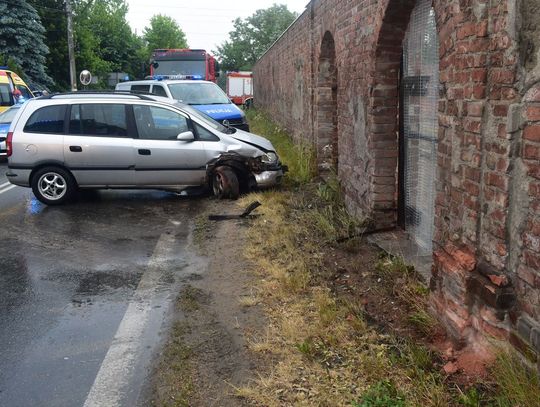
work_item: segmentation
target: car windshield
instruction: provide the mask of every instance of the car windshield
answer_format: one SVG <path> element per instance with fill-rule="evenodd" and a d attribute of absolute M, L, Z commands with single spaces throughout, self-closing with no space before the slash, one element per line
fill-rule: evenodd
<path fill-rule="evenodd" d="M 0 114 L 0 123 L 11 123 L 13 120 L 17 112 L 18 112 L 19 106 L 14 106 L 5 111 L 1 113 Z"/>
<path fill-rule="evenodd" d="M 191 116 L 196 118 L 208 125 L 215 130 L 224 133 L 235 133 L 236 129 L 224 126 L 203 112 L 197 110 L 197 109 L 193 108 L 188 105 L 181 103 L 174 104 L 179 107 Z"/>
<path fill-rule="evenodd" d="M 173 98 L 181 102 L 192 105 L 228 104 L 230 103 L 230 101 L 224 92 L 214 83 L 201 83 L 194 82 L 192 83 L 184 83 L 170 84 L 168 85 Z"/>

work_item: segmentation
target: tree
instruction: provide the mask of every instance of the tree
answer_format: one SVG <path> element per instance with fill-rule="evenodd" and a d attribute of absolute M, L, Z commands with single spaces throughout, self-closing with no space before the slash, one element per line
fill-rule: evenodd
<path fill-rule="evenodd" d="M 46 55 L 50 52 L 44 41 L 44 34 L 45 30 L 36 9 L 23 0 L 9 0 L 0 2 L 0 56 L 4 65 L 10 62 L 20 68 L 21 74 L 31 87 L 49 87 L 53 85 L 53 82 L 45 70 Z"/>
<path fill-rule="evenodd" d="M 234 30 L 229 33 L 230 39 L 217 48 L 216 54 L 220 60 L 222 68 L 226 70 L 251 70 L 255 63 L 289 26 L 296 19 L 297 14 L 288 10 L 287 6 L 274 4 L 271 8 L 258 10 L 251 16 L 243 20 L 238 17 L 234 22 Z"/>
<path fill-rule="evenodd" d="M 128 7 L 124 0 L 79 0 L 75 6 L 76 61 L 78 70 L 87 69 L 102 80 L 100 86 L 106 86 L 105 81 L 108 74 L 112 72 L 126 72 L 133 77 L 139 76 L 141 72 L 141 50 L 144 46 L 141 40 L 132 31 L 126 19 Z"/>
<path fill-rule="evenodd" d="M 55 83 L 50 90 L 59 91 L 70 89 L 69 76 L 69 69 L 67 39 L 67 20 L 64 5 L 64 0 L 29 0 L 29 3 L 37 10 L 45 30 L 45 42 L 49 49 L 49 53 L 46 58 L 47 71 Z"/>
<path fill-rule="evenodd" d="M 157 49 L 189 48 L 185 35 L 175 20 L 168 16 L 157 14 L 151 18 L 149 27 L 145 27 L 143 31 L 143 37 L 146 42 L 149 53 L 150 54 L 152 50 Z"/>

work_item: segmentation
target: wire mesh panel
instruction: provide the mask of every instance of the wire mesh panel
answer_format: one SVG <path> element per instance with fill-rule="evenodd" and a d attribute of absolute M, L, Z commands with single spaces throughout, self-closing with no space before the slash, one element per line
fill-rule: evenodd
<path fill-rule="evenodd" d="M 437 116 L 438 106 L 439 63 L 438 52 L 439 48 L 434 11 L 431 5 L 431 0 L 419 0 L 413 11 L 403 46 L 403 68 L 402 89 L 404 146 L 405 228 L 423 252 L 427 253 L 432 251 L 432 242 L 434 223 L 434 212 L 436 161 L 438 122 Z"/>

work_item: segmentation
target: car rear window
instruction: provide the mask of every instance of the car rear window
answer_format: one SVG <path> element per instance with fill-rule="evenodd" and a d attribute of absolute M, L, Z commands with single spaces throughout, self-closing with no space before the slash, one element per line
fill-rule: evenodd
<path fill-rule="evenodd" d="M 136 92 L 149 92 L 150 90 L 150 85 L 132 85 L 131 87 L 131 91 Z"/>
<path fill-rule="evenodd" d="M 53 106 L 48 106 L 40 108 L 33 113 L 28 120 L 23 130 L 25 132 L 36 133 L 59 134 L 64 134 L 64 121 L 66 105 L 55 105 Z"/>
<path fill-rule="evenodd" d="M 101 136 L 104 137 L 127 137 L 126 105 L 120 104 L 80 104 L 78 105 L 72 105 L 70 115 L 69 130 L 69 134 L 76 135 Z"/>

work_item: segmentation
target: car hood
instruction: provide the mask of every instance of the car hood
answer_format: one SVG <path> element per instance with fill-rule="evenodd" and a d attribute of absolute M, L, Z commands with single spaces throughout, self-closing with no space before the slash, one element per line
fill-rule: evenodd
<path fill-rule="evenodd" d="M 243 115 L 242 111 L 235 105 L 231 103 L 227 104 L 221 104 L 199 105 L 190 105 L 194 108 L 206 114 L 211 117 L 215 120 L 220 121 L 227 119 L 227 120 L 236 119 L 241 119 Z"/>
<path fill-rule="evenodd" d="M 248 144 L 260 149 L 265 152 L 270 151 L 275 151 L 275 149 L 270 141 L 263 137 L 256 135 L 252 133 L 246 132 L 236 128 L 236 132 L 228 136 L 237 140 Z"/>

